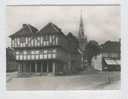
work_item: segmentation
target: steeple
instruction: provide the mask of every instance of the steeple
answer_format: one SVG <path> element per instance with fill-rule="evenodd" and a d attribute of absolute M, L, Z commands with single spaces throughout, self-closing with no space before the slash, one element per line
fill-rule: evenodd
<path fill-rule="evenodd" d="M 79 42 L 79 46 L 80 50 L 84 51 L 85 49 L 85 48 L 87 41 L 87 37 L 85 35 L 84 26 L 82 14 L 82 9 L 81 11 L 80 18 L 79 31 L 78 36 Z"/>
<path fill-rule="evenodd" d="M 82 10 L 81 9 L 80 19 L 79 32 L 79 39 L 84 39 L 84 27 L 82 14 Z"/>

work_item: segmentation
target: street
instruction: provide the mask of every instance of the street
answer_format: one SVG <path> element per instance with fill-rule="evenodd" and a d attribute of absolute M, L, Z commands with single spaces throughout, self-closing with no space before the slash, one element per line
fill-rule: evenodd
<path fill-rule="evenodd" d="M 7 79 L 7 90 L 119 90 L 120 88 L 120 72 L 110 72 L 109 75 L 107 73 L 98 71 L 92 73 L 85 71 L 75 75 L 71 75 L 55 76 L 51 75 L 39 76 L 19 77 L 13 76 L 18 74 L 16 73 L 8 74 Z M 109 77 L 110 81 L 109 83 L 108 78 Z M 11 75 L 13 75 L 12 77 L 11 79 Z M 10 75 L 10 79 L 9 77 Z"/>

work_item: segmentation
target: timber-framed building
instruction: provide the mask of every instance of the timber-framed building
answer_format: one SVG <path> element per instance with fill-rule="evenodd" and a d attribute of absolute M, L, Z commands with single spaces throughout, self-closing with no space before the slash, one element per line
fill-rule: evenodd
<path fill-rule="evenodd" d="M 66 36 L 61 30 L 59 27 L 54 24 L 50 22 L 51 23 L 49 23 L 41 29 L 39 30 L 29 24 L 23 24 L 22 28 L 20 30 L 13 34 L 9 36 L 11 39 L 11 46 L 15 51 L 16 56 L 16 60 L 18 64 L 18 66 L 17 68 L 19 73 L 50 73 L 55 74 L 64 73 L 62 74 L 70 73 L 77 70 L 79 67 L 81 63 L 80 56 L 81 58 L 81 56 L 78 50 L 78 42 L 76 38 L 70 34 Z M 75 61 L 77 65 L 73 65 L 74 61 Z"/>

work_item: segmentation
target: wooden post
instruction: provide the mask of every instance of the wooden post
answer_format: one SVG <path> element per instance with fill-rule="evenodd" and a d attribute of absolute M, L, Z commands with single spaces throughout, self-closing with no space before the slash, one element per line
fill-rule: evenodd
<path fill-rule="evenodd" d="M 48 63 L 46 63 L 47 69 L 47 74 L 48 72 Z"/>
<path fill-rule="evenodd" d="M 43 74 L 43 63 L 41 63 L 42 71 Z"/>
<path fill-rule="evenodd" d="M 52 67 L 53 69 L 53 73 L 55 76 L 55 63 L 53 61 L 52 65 L 53 63 Z"/>
<path fill-rule="evenodd" d="M 27 73 L 27 66 L 24 62 L 25 69 L 25 73 Z"/>
<path fill-rule="evenodd" d="M 35 61 L 35 72 L 37 72 L 37 63 Z"/>
<path fill-rule="evenodd" d="M 22 63 L 22 71 L 24 74 L 24 63 Z"/>
<path fill-rule="evenodd" d="M 21 64 L 19 62 L 18 67 L 18 73 L 22 72 L 21 71 Z"/>
<path fill-rule="evenodd" d="M 43 73 L 42 62 L 41 63 L 41 71 L 40 75 Z"/>
<path fill-rule="evenodd" d="M 31 62 L 30 64 L 30 75 L 31 73 Z"/>
<path fill-rule="evenodd" d="M 24 73 L 24 63 L 22 63 L 22 73 Z"/>

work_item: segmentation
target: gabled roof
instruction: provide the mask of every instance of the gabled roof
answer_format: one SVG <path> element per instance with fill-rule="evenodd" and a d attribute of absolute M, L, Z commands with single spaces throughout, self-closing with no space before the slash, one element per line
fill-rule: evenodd
<path fill-rule="evenodd" d="M 33 35 L 39 30 L 37 29 L 31 25 L 29 24 L 23 24 L 22 28 L 18 31 L 8 37 L 13 37 L 24 36 L 28 36 Z"/>
<path fill-rule="evenodd" d="M 48 33 L 46 34 L 56 33 L 63 34 L 65 36 L 62 32 L 60 28 L 54 24 L 50 22 L 51 23 L 49 23 L 41 29 L 38 33 L 38 34 L 42 34 L 41 35 Z"/>
<path fill-rule="evenodd" d="M 113 53 L 117 52 L 115 53 L 120 53 L 120 42 L 118 41 L 119 42 L 115 41 L 109 41 L 105 42 L 105 43 L 101 45 L 102 49 L 102 52 L 115 52 Z"/>

